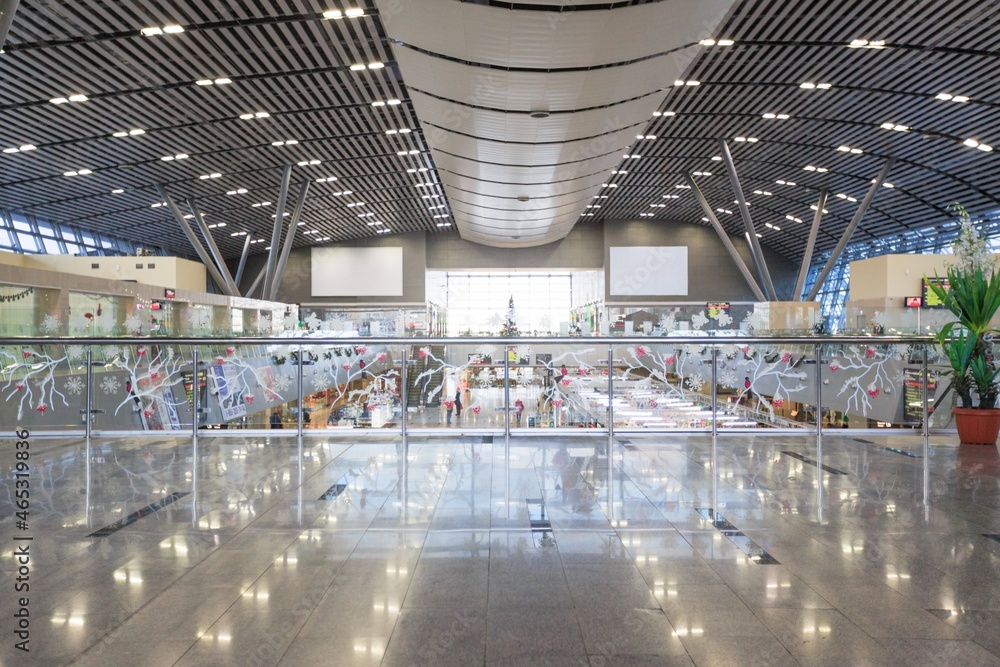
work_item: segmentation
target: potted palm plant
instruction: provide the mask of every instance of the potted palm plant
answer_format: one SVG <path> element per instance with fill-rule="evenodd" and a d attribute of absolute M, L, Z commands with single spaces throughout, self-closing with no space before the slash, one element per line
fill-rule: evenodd
<path fill-rule="evenodd" d="M 928 285 L 956 319 L 943 325 L 934 335 L 950 367 L 951 384 L 961 404 L 952 409 L 961 442 L 971 444 L 995 444 L 1000 430 L 1000 411 L 997 407 L 1000 370 L 993 358 L 992 337 L 996 331 L 990 324 L 1000 308 L 1000 276 L 985 240 L 978 235 L 965 211 L 960 209 L 962 223 L 960 232 L 954 246 L 954 260 L 947 263 L 947 286 L 929 281 Z"/>

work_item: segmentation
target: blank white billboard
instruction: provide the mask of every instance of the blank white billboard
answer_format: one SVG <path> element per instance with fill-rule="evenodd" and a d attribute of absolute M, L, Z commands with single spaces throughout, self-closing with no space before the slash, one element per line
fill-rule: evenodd
<path fill-rule="evenodd" d="M 311 251 L 311 292 L 313 297 L 390 296 L 403 296 L 403 255 L 401 247 L 353 248 L 345 247 L 313 247 Z"/>
<path fill-rule="evenodd" d="M 658 247 L 637 246 L 633 247 L 610 247 L 609 294 L 621 296 L 688 296 L 688 250 L 687 246 L 675 247 Z"/>

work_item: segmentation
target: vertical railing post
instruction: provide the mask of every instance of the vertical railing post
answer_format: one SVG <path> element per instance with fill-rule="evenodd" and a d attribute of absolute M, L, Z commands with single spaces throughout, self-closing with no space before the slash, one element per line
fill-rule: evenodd
<path fill-rule="evenodd" d="M 613 490 L 614 468 L 613 460 L 614 444 L 614 413 L 613 402 L 614 398 L 613 371 L 613 344 L 608 344 L 608 406 L 607 417 L 608 439 L 607 445 L 608 477 L 607 491 L 608 495 L 608 515 L 610 520 L 614 521 Z"/>
<path fill-rule="evenodd" d="M 922 348 L 921 375 L 922 393 L 922 446 L 923 468 L 923 502 L 925 506 L 930 506 L 929 445 L 929 421 L 928 370 L 928 349 L 926 343 Z"/>
<path fill-rule="evenodd" d="M 198 474 L 199 452 L 199 435 L 198 430 L 201 410 L 198 377 L 199 362 L 198 357 L 198 350 L 195 345 L 192 349 L 192 441 L 192 527 L 196 529 L 198 516 L 197 508 L 198 498 Z"/>
<path fill-rule="evenodd" d="M 817 521 L 822 524 L 823 518 L 823 476 L 824 472 L 822 467 L 823 455 L 822 400 L 822 344 L 817 344 L 814 352 L 815 364 L 816 402 L 815 418 L 816 440 L 816 454 L 818 463 L 817 468 L 817 487 L 816 496 L 817 510 Z"/>
<path fill-rule="evenodd" d="M 502 346 L 504 358 L 504 404 L 503 408 L 504 420 L 504 436 L 505 480 L 505 493 L 507 518 L 509 518 L 510 514 L 510 434 L 509 411 L 510 399 L 509 390 L 509 347 L 505 344 Z"/>
<path fill-rule="evenodd" d="M 402 442 L 405 456 L 407 441 L 407 419 L 408 413 L 407 409 L 408 401 L 408 345 L 402 345 L 402 357 L 400 377 L 401 386 L 400 391 L 401 411 L 400 420 Z"/>
<path fill-rule="evenodd" d="M 304 411 L 303 398 L 304 350 L 301 342 L 298 347 L 297 401 L 298 403 L 297 418 L 297 453 L 298 475 L 298 482 L 300 490 L 304 479 L 303 468 L 303 409 Z M 302 505 L 300 501 L 299 506 L 299 519 L 301 523 Z"/>
<path fill-rule="evenodd" d="M 712 345 L 711 385 L 711 408 L 712 412 L 711 431 L 712 445 L 711 454 L 712 488 L 713 523 L 719 515 L 718 488 L 719 473 L 718 468 L 718 444 L 717 403 L 718 399 L 717 392 L 718 384 L 717 380 L 718 346 Z"/>
<path fill-rule="evenodd" d="M 86 380 L 85 427 L 85 457 L 85 464 L 86 486 L 85 490 L 86 504 L 86 517 L 87 527 L 91 528 L 92 517 L 91 504 L 92 478 L 92 461 L 93 457 L 92 446 L 92 383 L 93 377 L 92 346 L 88 346 L 86 354 L 86 371 L 85 376 Z"/>

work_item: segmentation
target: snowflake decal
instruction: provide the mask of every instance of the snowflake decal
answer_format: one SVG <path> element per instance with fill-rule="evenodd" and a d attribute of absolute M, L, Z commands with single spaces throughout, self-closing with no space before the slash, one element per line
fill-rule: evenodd
<path fill-rule="evenodd" d="M 282 322 L 285 330 L 292 330 L 296 329 L 298 324 L 297 319 L 290 314 L 288 314 L 283 318 Z"/>
<path fill-rule="evenodd" d="M 533 350 L 530 346 L 525 345 L 523 346 L 518 346 L 514 349 L 515 353 L 518 358 L 530 358 L 532 354 Z"/>
<path fill-rule="evenodd" d="M 101 381 L 100 387 L 106 395 L 111 395 L 116 393 L 120 390 L 121 386 L 120 382 L 114 377 L 110 376 Z"/>
<path fill-rule="evenodd" d="M 264 332 L 270 330 L 271 326 L 271 320 L 269 316 L 262 315 L 257 319 L 256 323 L 256 327 L 258 331 Z"/>
<path fill-rule="evenodd" d="M 49 314 L 45 316 L 41 324 L 41 328 L 47 333 L 55 333 L 60 327 L 60 318 L 56 315 Z"/>
<path fill-rule="evenodd" d="M 710 321 L 706 316 L 705 311 L 701 311 L 691 317 L 691 324 L 693 329 L 699 330 Z"/>
<path fill-rule="evenodd" d="M 677 329 L 676 317 L 672 314 L 661 316 L 659 322 L 659 326 L 664 333 L 671 333 Z"/>
<path fill-rule="evenodd" d="M 292 377 L 288 375 L 280 374 L 274 376 L 274 380 L 271 387 L 274 390 L 278 392 L 284 392 L 291 388 L 292 382 Z"/>
<path fill-rule="evenodd" d="M 317 373 L 312 375 L 311 380 L 311 384 L 314 389 L 318 391 L 327 387 L 329 383 L 328 382 L 325 376 L 319 373 Z"/>
<path fill-rule="evenodd" d="M 318 330 L 322 322 L 318 317 L 315 312 L 311 312 L 303 321 L 310 330 Z"/>
<path fill-rule="evenodd" d="M 737 376 L 733 372 L 729 371 L 725 371 L 718 380 L 721 386 L 729 388 L 736 388 L 739 380 Z"/>
<path fill-rule="evenodd" d="M 492 357 L 496 350 L 495 346 L 489 345 L 481 345 L 476 349 L 476 353 L 482 357 Z"/>
<path fill-rule="evenodd" d="M 83 359 L 86 354 L 85 347 L 78 345 L 71 345 L 66 347 L 66 352 L 67 358 L 71 360 Z"/>
<path fill-rule="evenodd" d="M 732 317 L 724 310 L 720 310 L 715 318 L 717 322 L 720 327 L 727 327 L 731 325 L 734 321 Z"/>
<path fill-rule="evenodd" d="M 695 391 L 700 391 L 703 387 L 705 383 L 705 379 L 699 374 L 689 376 L 685 381 L 685 384 L 691 389 Z"/>
<path fill-rule="evenodd" d="M 901 370 L 895 373 L 892 379 L 894 384 L 902 386 L 905 380 L 905 373 Z"/>
<path fill-rule="evenodd" d="M 126 329 L 130 334 L 135 335 L 139 334 L 141 332 L 143 325 L 142 319 L 137 314 L 129 314 L 125 319 L 124 325 Z"/>
<path fill-rule="evenodd" d="M 83 381 L 77 377 L 70 377 L 63 385 L 66 392 L 73 395 L 80 395 L 84 387 Z"/>

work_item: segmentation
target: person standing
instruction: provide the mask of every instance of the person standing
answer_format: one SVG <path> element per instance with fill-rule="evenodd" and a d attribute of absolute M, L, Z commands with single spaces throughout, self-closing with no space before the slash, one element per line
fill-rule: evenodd
<path fill-rule="evenodd" d="M 270 429 L 282 429 L 282 417 L 280 411 L 276 411 L 271 414 L 270 419 Z"/>
<path fill-rule="evenodd" d="M 521 426 L 522 416 L 523 411 L 524 413 L 524 404 L 520 397 L 515 401 L 515 410 L 516 424 L 519 428 Z"/>
<path fill-rule="evenodd" d="M 456 390 L 454 402 L 454 410 L 455 418 L 460 420 L 462 408 L 462 391 L 460 386 Z"/>

